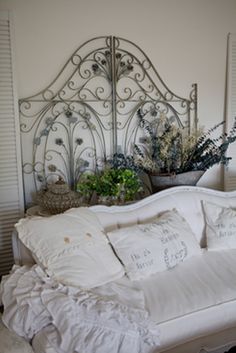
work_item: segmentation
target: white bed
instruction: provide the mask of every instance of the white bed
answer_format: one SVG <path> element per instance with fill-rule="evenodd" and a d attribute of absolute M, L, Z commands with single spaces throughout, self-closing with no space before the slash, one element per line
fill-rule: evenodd
<path fill-rule="evenodd" d="M 62 284 L 55 276 L 55 264 L 49 261 L 46 267 L 44 262 L 47 257 L 47 248 L 43 253 L 35 250 L 34 260 L 21 241 L 32 249 L 34 244 L 29 243 L 29 239 L 40 239 L 40 232 L 45 230 L 36 228 L 31 238 L 20 235 L 21 240 L 14 234 L 14 252 L 17 265 L 10 276 L 4 278 L 2 288 L 2 300 L 6 307 L 3 317 L 5 324 L 33 343 L 35 353 L 73 352 L 80 348 L 80 353 L 95 352 L 134 353 L 143 352 L 193 353 L 206 352 L 223 353 L 236 344 L 236 247 L 234 241 L 219 244 L 208 234 L 209 226 L 203 202 L 212 203 L 211 212 L 217 204 L 218 211 L 222 208 L 226 212 L 221 222 L 227 219 L 230 223 L 230 231 L 223 240 L 229 235 L 236 238 L 236 218 L 233 210 L 236 206 L 236 192 L 227 193 L 195 187 L 176 187 L 148 197 L 134 204 L 117 207 L 93 206 L 83 214 L 82 209 L 74 209 L 66 212 L 73 222 L 77 216 L 91 224 L 90 216 L 96 215 L 96 220 L 93 225 L 98 233 L 104 229 L 107 234 L 116 235 L 115 231 L 141 224 L 150 224 L 156 216 L 174 208 L 188 223 L 190 227 L 189 237 L 194 236 L 199 248 L 192 256 L 186 257 L 170 269 L 155 272 L 151 266 L 152 273 L 147 273 L 145 269 L 138 273 L 141 279 L 132 281 L 122 273 L 122 268 L 129 273 L 125 262 L 120 270 L 120 264 L 112 265 L 103 276 L 91 274 L 100 285 L 92 286 L 84 274 L 76 276 L 76 281 L 83 281 L 85 288 L 71 285 L 70 280 L 75 278 L 63 268 L 58 272 L 62 279 Z M 52 218 L 33 217 L 27 220 L 33 221 L 48 223 Z M 73 235 L 67 234 L 64 238 L 65 243 L 72 239 Z M 92 270 L 92 266 L 84 270 L 86 275 Z M 104 275 L 109 275 L 110 280 L 104 282 Z M 116 255 L 121 250 L 115 246 Z M 21 226 L 17 226 L 18 232 L 22 231 Z M 99 271 L 99 262 L 95 271 Z"/>

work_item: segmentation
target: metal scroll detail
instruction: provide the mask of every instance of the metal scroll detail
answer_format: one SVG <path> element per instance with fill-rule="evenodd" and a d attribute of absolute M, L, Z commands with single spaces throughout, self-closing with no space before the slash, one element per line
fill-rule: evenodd
<path fill-rule="evenodd" d="M 26 202 L 31 201 L 31 192 L 39 189 L 59 175 L 68 182 L 73 190 L 81 175 L 87 170 L 96 171 L 116 152 L 120 152 L 126 155 L 132 154 L 133 145 L 141 138 L 142 132 L 139 123 L 137 111 L 141 110 L 145 115 L 145 119 L 156 120 L 163 113 L 174 120 L 178 125 L 189 130 L 196 128 L 197 120 L 197 87 L 195 83 L 188 99 L 179 97 L 169 90 L 158 74 L 151 62 L 142 50 L 132 42 L 117 37 L 106 36 L 95 38 L 86 42 L 75 51 L 52 83 L 42 91 L 35 95 L 19 101 L 20 123 L 22 139 L 23 168 Z"/>

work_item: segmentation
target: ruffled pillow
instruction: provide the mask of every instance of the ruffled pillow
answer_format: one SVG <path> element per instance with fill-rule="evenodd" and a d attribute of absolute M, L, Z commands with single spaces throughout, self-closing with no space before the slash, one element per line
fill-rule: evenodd
<path fill-rule="evenodd" d="M 103 228 L 95 214 L 87 208 L 81 208 L 74 210 L 72 209 L 62 214 L 49 217 L 37 217 L 21 219 L 16 225 L 20 240 L 31 251 L 33 256 L 37 263 L 43 267 L 48 274 L 59 282 L 67 285 L 76 286 L 89 289 L 120 278 L 124 275 L 124 269 L 114 254 L 104 234 Z"/>

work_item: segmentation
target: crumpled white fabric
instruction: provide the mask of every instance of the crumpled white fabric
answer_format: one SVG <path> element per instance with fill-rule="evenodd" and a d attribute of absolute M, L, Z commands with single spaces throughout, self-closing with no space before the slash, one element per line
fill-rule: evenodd
<path fill-rule="evenodd" d="M 154 347 L 159 346 L 159 334 L 158 327 L 149 318 L 147 311 L 125 305 L 105 297 L 101 297 L 90 291 L 85 291 L 78 288 L 61 285 L 49 278 L 40 266 L 36 265 L 30 268 L 14 266 L 11 274 L 3 278 L 1 285 L 2 302 L 4 306 L 3 321 L 8 328 L 30 341 L 41 330 L 47 328 L 47 338 L 56 352 L 61 353 L 125 353 L 129 352 L 140 353 L 152 352 Z"/>

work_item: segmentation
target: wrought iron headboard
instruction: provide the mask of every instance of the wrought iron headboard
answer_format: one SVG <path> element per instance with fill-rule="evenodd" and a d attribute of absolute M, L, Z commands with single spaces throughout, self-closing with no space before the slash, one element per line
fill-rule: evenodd
<path fill-rule="evenodd" d="M 87 170 L 96 171 L 107 159 L 115 153 L 120 152 L 126 155 L 132 154 L 133 145 L 137 142 L 142 133 L 138 120 L 138 110 L 142 111 L 147 119 L 158 119 L 159 115 L 163 113 L 175 120 L 178 125 L 191 131 L 197 127 L 197 85 L 193 83 L 189 98 L 182 98 L 172 92 L 163 81 L 146 55 L 138 46 L 128 40 L 111 36 L 102 36 L 87 41 L 74 52 L 52 83 L 36 95 L 19 100 L 19 104 L 22 141 L 23 169 L 26 203 L 31 202 L 32 192 L 39 189 L 45 183 L 56 176 L 60 175 L 74 188 L 82 173 Z"/>

